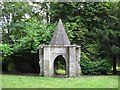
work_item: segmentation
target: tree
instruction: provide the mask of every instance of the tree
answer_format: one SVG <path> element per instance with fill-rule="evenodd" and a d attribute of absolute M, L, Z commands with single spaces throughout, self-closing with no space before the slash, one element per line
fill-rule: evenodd
<path fill-rule="evenodd" d="M 119 2 L 114 3 L 112 2 L 98 2 L 80 3 L 82 2 L 77 3 L 73 2 L 75 3 L 51 3 L 52 7 L 51 8 L 51 21 L 54 21 L 58 19 L 59 18 L 63 19 L 64 22 L 68 22 L 67 21 L 70 23 L 69 28 L 70 31 L 71 29 L 74 33 L 73 36 L 74 38 L 77 37 L 77 44 L 80 44 L 82 47 L 82 52 L 83 52 L 92 60 L 96 60 L 99 58 L 108 58 L 108 59 L 113 61 L 113 73 L 117 72 L 116 71 L 116 59 L 118 58 L 119 54 L 119 49 L 120 45 L 119 38 L 119 25 L 120 27 L 119 20 Z M 74 42 L 75 39 L 71 39 L 74 40 L 71 42 Z"/>
<path fill-rule="evenodd" d="M 43 23 L 44 19 L 42 15 L 40 16 L 41 13 L 39 12 L 42 12 L 43 8 L 40 8 L 37 10 L 36 11 L 37 7 L 35 7 L 35 5 L 37 3 L 31 4 L 27 3 L 29 2 L 22 3 L 24 2 L 12 2 L 14 3 L 7 2 L 3 2 L 2 5 L 3 8 L 2 9 L 3 25 L 5 27 L 2 27 L 3 38 L 2 39 L 3 42 L 1 46 L 2 48 L 3 56 L 4 54 L 3 61 L 3 66 L 5 66 L 4 68 L 6 67 L 11 68 L 11 67 L 18 70 L 19 69 L 25 69 L 23 68 L 25 67 L 20 67 L 21 65 L 21 61 L 23 64 L 22 66 L 24 66 L 24 63 L 26 68 L 28 69 L 32 68 L 29 66 L 33 66 L 34 60 L 33 56 L 38 53 L 37 50 L 39 45 L 45 43 L 43 44 L 48 44 L 52 35 L 51 35 L 54 29 L 53 28 L 54 25 Z M 4 64 L 4 62 L 7 63 L 6 66 Z M 16 65 L 19 66 L 19 67 L 16 67 Z M 40 4 L 39 2 L 37 5 Z M 29 59 L 27 58 L 30 57 Z M 41 5 L 43 5 L 42 3 Z M 23 62 L 22 60 L 23 58 Z M 26 64 L 27 62 L 27 66 Z M 8 69 L 10 70 L 12 69 Z M 7 62 L 8 61 L 10 62 Z"/>
<path fill-rule="evenodd" d="M 116 63 L 117 58 L 119 58 L 120 52 L 120 43 L 119 38 L 120 40 L 120 34 L 119 30 L 120 26 L 120 16 L 119 18 L 120 14 L 119 12 L 120 10 L 120 6 L 119 4 L 120 2 L 116 3 L 117 2 L 111 4 L 111 8 L 108 12 L 109 16 L 108 20 L 105 22 L 106 28 L 104 31 L 101 31 L 101 35 L 104 36 L 100 39 L 102 40 L 99 40 L 101 44 L 100 47 L 101 45 L 101 52 L 102 56 L 104 53 L 104 57 L 106 54 L 106 57 L 111 59 L 113 63 L 113 74 L 114 74 L 118 73 L 116 71 L 116 65 L 117 61 Z"/>
<path fill-rule="evenodd" d="M 116 73 L 116 61 L 119 57 L 120 51 L 120 41 L 119 43 L 120 35 L 119 29 L 120 27 L 120 5 L 118 1 L 117 3 L 111 2 L 85 2 L 87 3 L 79 2 L 50 2 L 52 3 L 45 2 L 41 3 L 37 2 L 15 2 L 11 3 L 7 2 L 3 2 L 2 5 L 2 18 L 4 22 L 2 26 L 3 44 L 0 46 L 9 50 L 3 50 L 3 54 L 9 56 L 4 58 L 17 59 L 15 58 L 19 56 L 23 59 L 27 61 L 27 57 L 31 57 L 31 61 L 35 55 L 32 54 L 37 53 L 37 47 L 41 44 L 49 44 L 50 41 L 52 36 L 53 31 L 55 28 L 56 23 L 58 19 L 62 19 L 65 29 L 68 34 L 71 44 L 76 44 L 81 45 L 82 54 L 82 58 L 86 60 L 96 61 L 100 59 L 109 59 L 111 63 L 112 61 L 113 63 L 113 73 Z"/>

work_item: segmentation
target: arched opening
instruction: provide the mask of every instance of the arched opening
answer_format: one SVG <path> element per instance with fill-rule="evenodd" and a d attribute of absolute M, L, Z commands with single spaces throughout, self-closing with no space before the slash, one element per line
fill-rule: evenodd
<path fill-rule="evenodd" d="M 61 55 L 60 55 L 56 57 L 54 61 L 54 76 L 55 76 L 58 77 L 56 76 L 61 77 L 65 77 L 66 75 L 66 62 L 63 56 Z"/>

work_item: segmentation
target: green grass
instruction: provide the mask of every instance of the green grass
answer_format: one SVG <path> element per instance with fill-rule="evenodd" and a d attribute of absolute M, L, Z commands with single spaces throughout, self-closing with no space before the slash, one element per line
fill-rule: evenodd
<path fill-rule="evenodd" d="M 0 90 L 2 90 L 2 75 L 0 73 Z"/>
<path fill-rule="evenodd" d="M 47 77 L 33 76 L 28 76 L 12 75 L 3 75 L 2 78 L 2 84 L 3 86 L 1 87 L 6 88 L 118 88 L 118 76 L 83 76 L 75 78 L 51 78 Z"/>

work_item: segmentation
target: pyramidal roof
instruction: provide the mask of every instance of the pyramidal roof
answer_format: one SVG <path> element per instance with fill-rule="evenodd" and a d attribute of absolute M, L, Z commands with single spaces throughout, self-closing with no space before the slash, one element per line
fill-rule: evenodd
<path fill-rule="evenodd" d="M 70 42 L 66 33 L 62 22 L 60 18 L 55 32 L 54 33 L 50 43 L 50 45 L 70 45 Z"/>

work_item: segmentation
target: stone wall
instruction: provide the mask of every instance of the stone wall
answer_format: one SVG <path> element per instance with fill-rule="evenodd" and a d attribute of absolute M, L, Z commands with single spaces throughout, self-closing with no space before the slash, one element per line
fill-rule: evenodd
<path fill-rule="evenodd" d="M 64 58 L 66 62 L 66 73 L 67 75 L 65 76 L 72 77 L 80 76 L 80 65 L 79 67 L 80 59 L 80 47 L 76 47 L 75 45 L 63 46 L 52 46 L 48 45 L 46 46 L 41 46 L 39 50 L 39 55 L 40 63 L 39 61 L 40 65 L 40 75 L 42 76 L 53 77 L 54 75 L 54 61 L 57 56 L 62 55 Z"/>

